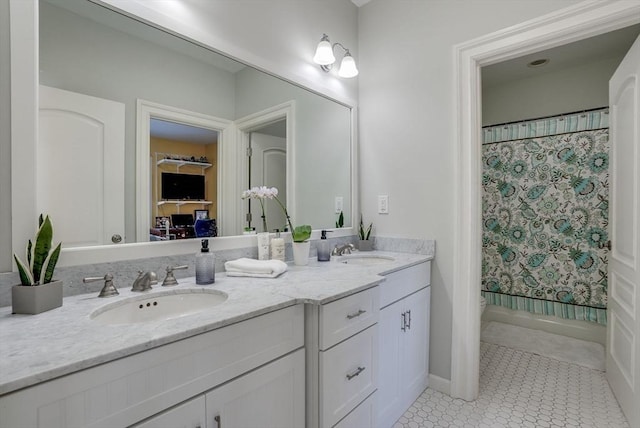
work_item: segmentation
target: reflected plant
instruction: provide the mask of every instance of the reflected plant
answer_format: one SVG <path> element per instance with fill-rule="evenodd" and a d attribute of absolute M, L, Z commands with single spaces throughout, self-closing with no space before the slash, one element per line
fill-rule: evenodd
<path fill-rule="evenodd" d="M 288 228 L 291 232 L 293 242 L 304 242 L 310 238 L 312 229 L 310 225 L 304 225 L 293 227 L 290 217 L 286 208 L 277 197 L 278 193 L 278 189 L 274 187 L 258 186 L 244 191 L 242 194 L 242 199 L 257 199 L 261 202 L 262 211 L 263 227 L 265 231 L 268 231 L 264 209 L 264 203 L 265 199 L 270 199 L 275 200 L 282 209 L 287 220 Z"/>

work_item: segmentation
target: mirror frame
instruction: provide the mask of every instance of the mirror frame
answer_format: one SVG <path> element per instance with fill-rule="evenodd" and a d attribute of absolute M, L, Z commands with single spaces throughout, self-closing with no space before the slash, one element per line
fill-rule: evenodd
<path fill-rule="evenodd" d="M 38 136 L 39 37 L 38 20 L 39 0 L 9 0 L 11 75 L 11 225 L 11 252 L 22 254 L 26 241 L 32 237 L 37 216 L 36 201 L 36 180 L 35 149 Z M 271 63 L 272 67 L 260 67 L 251 63 L 258 59 L 240 48 L 228 49 L 226 54 L 215 46 L 209 38 L 195 30 L 136 1 L 127 2 L 127 10 L 117 6 L 117 0 L 87 0 L 162 29 L 201 45 L 209 49 L 345 106 L 351 110 L 351 139 L 350 144 L 351 166 L 351 228 L 334 229 L 333 237 L 345 237 L 357 234 L 356 215 L 359 211 L 358 163 L 357 154 L 357 110 L 354 100 L 340 100 L 339 96 L 333 97 L 312 88 L 314 83 L 298 76 L 294 78 L 285 78 L 278 74 L 291 74 Z M 199 248 L 199 240 L 177 240 L 169 242 L 145 242 L 89 247 L 67 248 L 63 249 L 58 266 L 73 266 L 193 253 Z M 230 236 L 217 238 L 212 241 L 212 250 L 222 250 L 244 248 L 256 245 L 256 236 Z M 320 231 L 315 229 L 311 239 L 319 239 Z M 11 260 L 12 271 L 17 270 Z"/>

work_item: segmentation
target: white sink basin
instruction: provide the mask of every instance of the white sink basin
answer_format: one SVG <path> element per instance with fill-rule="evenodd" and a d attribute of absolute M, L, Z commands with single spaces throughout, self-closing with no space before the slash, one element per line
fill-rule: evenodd
<path fill-rule="evenodd" d="M 340 262 L 345 264 L 363 266 L 377 265 L 386 264 L 394 261 L 395 258 L 388 256 L 368 254 L 352 254 L 340 257 Z"/>
<path fill-rule="evenodd" d="M 131 297 L 96 309 L 90 316 L 91 319 L 102 324 L 119 324 L 140 323 L 174 319 L 208 310 L 226 301 L 228 297 L 225 293 L 214 290 L 184 290 Z"/>

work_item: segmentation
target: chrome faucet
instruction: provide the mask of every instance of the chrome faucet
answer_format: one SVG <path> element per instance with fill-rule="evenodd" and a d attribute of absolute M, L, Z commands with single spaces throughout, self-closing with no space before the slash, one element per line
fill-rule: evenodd
<path fill-rule="evenodd" d="M 131 291 L 137 292 L 141 292 L 146 291 L 152 289 L 152 285 L 157 285 L 157 274 L 151 271 L 148 272 L 138 271 L 139 274 L 133 284 Z"/>
<path fill-rule="evenodd" d="M 341 256 L 345 254 L 351 254 L 352 251 L 355 250 L 355 246 L 350 243 L 348 243 L 341 246 L 336 245 L 334 249 L 332 251 L 331 255 L 336 256 Z"/>

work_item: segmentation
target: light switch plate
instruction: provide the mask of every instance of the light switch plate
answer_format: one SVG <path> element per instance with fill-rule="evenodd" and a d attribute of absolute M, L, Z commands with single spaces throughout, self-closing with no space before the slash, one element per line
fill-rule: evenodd
<path fill-rule="evenodd" d="M 339 196 L 336 196 L 335 199 L 335 213 L 338 214 L 343 211 L 343 197 Z"/>
<path fill-rule="evenodd" d="M 389 195 L 378 195 L 378 213 L 381 214 L 389 214 L 388 196 Z"/>

